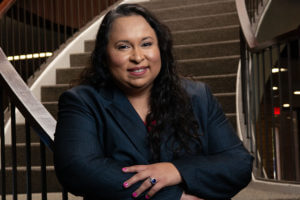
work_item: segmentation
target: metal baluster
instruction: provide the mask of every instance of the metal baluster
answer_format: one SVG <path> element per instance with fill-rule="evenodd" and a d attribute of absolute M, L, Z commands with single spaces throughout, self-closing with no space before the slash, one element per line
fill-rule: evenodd
<path fill-rule="evenodd" d="M 33 54 L 35 49 L 34 46 L 34 29 L 33 25 L 34 27 L 33 22 L 33 2 L 34 1 L 30 0 L 30 18 L 31 34 L 31 53 Z M 32 65 L 31 69 L 33 73 L 35 70 L 35 63 L 36 63 L 35 59 L 32 58 L 31 67 Z M 34 73 L 33 74 L 34 76 Z"/>
<path fill-rule="evenodd" d="M 14 22 L 15 9 L 14 5 L 11 9 L 11 19 L 10 17 L 11 32 L 8 34 L 11 34 L 12 46 L 11 45 L 12 50 L 12 54 L 13 56 L 16 55 L 15 46 L 15 34 L 16 30 L 15 32 L 14 27 L 15 27 L 13 22 Z M 15 66 L 16 61 L 14 59 L 13 62 L 12 61 L 14 67 L 16 68 L 16 64 Z"/>
<path fill-rule="evenodd" d="M 31 139 L 30 126 L 27 120 L 25 121 L 26 137 L 26 180 L 27 200 L 31 200 L 32 198 L 32 189 L 31 172 Z"/>
<path fill-rule="evenodd" d="M 58 2 L 61 2 L 56 0 L 56 9 L 55 13 L 56 17 L 57 21 L 56 19 L 57 27 L 57 49 L 60 45 L 60 9 L 59 5 L 60 3 Z"/>
<path fill-rule="evenodd" d="M 74 19 L 75 19 L 73 15 L 73 8 L 74 10 L 73 5 L 73 0 L 71 0 L 69 4 L 68 4 L 70 7 L 70 23 L 71 31 L 71 35 L 73 35 L 75 31 L 75 27 L 74 26 L 75 24 Z"/>
<path fill-rule="evenodd" d="M 43 41 L 44 45 L 43 48 L 43 52 L 48 52 L 47 45 L 47 39 L 46 30 L 47 32 L 46 27 L 46 4 L 45 0 L 43 0 Z"/>
<path fill-rule="evenodd" d="M 250 85 L 249 83 L 250 71 L 249 73 L 250 68 L 249 61 L 249 53 L 246 54 L 247 58 L 247 61 L 248 65 L 247 63 L 245 71 L 246 73 L 245 77 L 246 79 L 246 84 L 245 82 L 247 94 L 246 98 L 247 110 L 247 138 L 249 139 L 251 136 L 251 128 L 250 130 L 251 124 L 251 112 L 249 103 L 251 102 L 249 100 L 251 96 L 250 92 L 251 93 L 250 89 L 252 89 L 248 86 Z"/>
<path fill-rule="evenodd" d="M 45 146 L 41 139 L 40 141 L 40 148 L 41 164 L 41 176 L 42 192 L 42 200 L 47 200 L 47 183 L 46 166 L 46 159 Z"/>
<path fill-rule="evenodd" d="M 252 65 L 251 66 L 249 65 L 250 61 L 251 59 L 252 61 L 252 56 L 250 52 L 248 52 L 248 59 L 247 76 L 247 80 L 248 96 L 247 100 L 248 110 L 248 123 L 247 121 L 248 127 L 247 125 L 248 131 L 247 138 L 249 139 L 250 143 L 250 152 L 253 153 L 252 138 L 252 122 L 253 114 L 251 106 L 252 102 L 253 90 L 254 88 L 251 87 L 251 83 L 252 79 L 251 77 L 253 74 L 253 63 L 251 62 Z"/>
<path fill-rule="evenodd" d="M 272 52 L 273 48 L 271 47 L 270 46 L 269 50 L 270 74 L 270 91 L 271 99 L 270 97 L 271 102 L 272 120 L 272 125 L 271 123 L 272 131 L 272 139 L 273 157 L 273 164 L 274 168 L 273 173 L 274 179 L 277 179 L 277 168 L 276 147 L 276 142 L 275 129 L 274 108 L 274 100 L 273 83 L 273 73 L 272 75 L 273 59 Z"/>
<path fill-rule="evenodd" d="M 54 19 L 55 21 L 54 15 L 55 17 L 54 11 L 55 13 L 54 6 L 54 0 L 53 0 L 51 1 L 50 2 L 50 12 L 52 12 L 51 17 L 50 24 L 51 22 L 51 52 L 54 52 L 55 48 L 54 43 L 55 38 L 54 40 Z"/>
<path fill-rule="evenodd" d="M 25 56 L 28 52 L 28 43 L 27 26 L 27 19 L 26 12 L 27 8 L 25 0 L 23 0 L 23 10 L 24 26 L 24 50 Z M 29 77 L 29 67 L 28 60 L 26 57 L 25 62 L 25 77 L 26 83 Z"/>
<path fill-rule="evenodd" d="M 4 92 L 2 87 L 0 85 L 0 129 L 1 151 L 1 189 L 2 193 L 1 194 L 1 198 L 2 200 L 6 200 L 6 180 L 5 155 L 5 142 L 4 125 L 4 98 Z"/>
<path fill-rule="evenodd" d="M 280 113 L 280 119 L 279 134 L 279 136 L 282 131 L 282 129 L 281 128 L 284 122 L 283 116 L 282 112 L 283 114 L 283 87 L 282 82 L 281 67 L 281 63 L 280 46 L 282 45 L 278 44 L 277 47 L 278 66 L 278 73 L 279 89 L 279 97 L 280 111 L 281 115 Z M 281 177 L 278 178 L 281 179 Z M 281 175 L 281 172 L 280 173 Z"/>
<path fill-rule="evenodd" d="M 241 62 L 241 74 L 242 86 L 241 84 L 242 90 L 242 95 L 243 107 L 243 111 L 245 118 L 245 125 L 247 121 L 247 111 L 246 106 L 244 102 L 246 102 L 246 90 L 245 77 L 246 59 L 246 51 L 245 42 L 241 28 L 240 29 L 239 31 L 241 40 L 240 39 L 240 44 Z"/>
<path fill-rule="evenodd" d="M 279 89 L 279 101 L 280 109 L 280 113 L 282 113 L 283 109 L 283 90 L 282 85 L 281 68 L 281 63 L 280 48 L 280 44 L 277 45 L 277 49 L 278 65 L 278 73 Z M 282 125 L 283 121 L 282 114 L 280 114 L 280 122 L 279 133 L 281 132 L 281 128 L 280 128 Z"/>
<path fill-rule="evenodd" d="M 67 39 L 67 9 L 66 0 L 63 0 L 63 4 L 64 16 L 64 41 L 63 41 L 64 43 Z"/>
<path fill-rule="evenodd" d="M 264 154 L 263 147 L 263 143 L 262 145 L 263 138 L 262 140 L 263 132 L 263 121 L 262 116 L 263 115 L 259 114 L 260 124 L 260 129 L 259 138 L 260 144 L 259 142 L 260 158 L 261 158 L 260 163 L 260 176 L 263 177 L 263 152 Z M 260 110 L 261 110 L 260 107 L 261 103 L 260 102 L 260 85 L 261 87 L 260 80 L 260 71 L 259 57 L 260 57 L 258 52 L 256 55 L 257 62 L 258 76 L 257 82 L 258 84 L 258 102 L 258 112 L 261 113 Z"/>
<path fill-rule="evenodd" d="M 83 10 L 84 24 L 88 23 L 87 22 L 87 12 L 86 11 L 87 7 L 86 3 L 87 4 L 85 0 L 83 3 Z"/>
<path fill-rule="evenodd" d="M 259 112 L 257 112 L 256 102 L 257 98 L 255 97 L 259 96 L 259 88 L 256 89 L 258 90 L 254 90 L 252 95 L 253 97 L 253 102 L 254 122 L 253 127 L 254 125 L 254 131 L 255 145 L 254 150 L 256 162 L 255 161 L 256 167 L 257 169 L 258 167 L 258 154 L 257 147 L 258 149 L 257 140 L 258 136 L 257 131 L 257 127 L 259 116 Z M 252 87 L 255 88 L 256 85 L 255 78 L 256 76 L 258 80 L 259 78 L 258 74 L 258 69 L 257 65 L 254 64 L 254 54 L 252 54 L 252 62 L 253 80 Z"/>
<path fill-rule="evenodd" d="M 21 37 L 20 32 L 21 34 L 20 19 L 20 7 L 19 2 L 17 2 L 15 3 L 16 7 L 16 13 L 17 29 L 17 49 L 16 53 L 17 55 L 21 55 Z M 19 59 L 18 63 L 17 61 L 20 76 L 25 80 L 25 76 L 23 72 L 22 65 L 22 63 L 20 59 Z"/>
<path fill-rule="evenodd" d="M 80 11 L 79 7 L 80 9 L 79 0 L 77 0 L 77 17 L 78 27 L 76 28 L 80 29 L 80 23 L 81 25 L 80 20 Z"/>
<path fill-rule="evenodd" d="M 11 104 L 11 138 L 12 156 L 12 181 L 13 185 L 12 186 L 13 200 L 17 200 L 18 196 L 17 198 L 18 191 L 17 193 L 17 160 L 16 143 L 16 121 L 15 110 L 15 106 L 12 102 Z"/>
<path fill-rule="evenodd" d="M 295 140 L 299 139 L 297 137 L 297 133 L 295 132 L 294 125 L 293 121 L 294 121 L 293 109 L 294 105 L 293 98 L 293 90 L 294 92 L 293 83 L 293 73 L 292 55 L 292 50 L 291 43 L 294 41 L 291 41 L 287 43 L 288 53 L 288 77 L 289 95 L 289 100 L 290 108 L 289 106 L 290 124 L 290 128 L 293 139 Z M 293 148 L 295 159 L 295 171 L 296 175 L 295 180 L 299 180 L 300 178 L 299 169 L 299 147 L 295 141 L 294 145 L 294 150 Z"/>
<path fill-rule="evenodd" d="M 252 80 L 252 84 L 253 92 L 251 100 L 252 101 L 253 115 L 253 122 L 252 124 L 251 122 L 251 127 L 253 123 L 253 133 L 250 138 L 251 143 L 250 145 L 251 149 L 251 153 L 256 153 L 255 154 L 255 155 L 257 159 L 257 149 L 255 146 L 253 149 L 253 144 L 252 139 L 254 135 L 254 137 L 255 139 L 257 135 L 256 128 L 257 119 L 256 118 L 257 113 L 256 112 L 256 97 L 257 93 L 255 87 L 255 82 L 256 70 L 257 72 L 255 65 L 253 64 L 254 62 L 254 60 L 252 56 L 251 55 L 252 61 L 251 59 L 252 67 L 252 74 L 251 72 Z M 254 152 L 253 151 L 254 148 Z"/>
<path fill-rule="evenodd" d="M 265 85 L 266 86 L 265 67 L 265 50 L 263 50 L 262 53 L 262 66 L 263 74 L 262 72 L 263 80 L 263 89 L 262 93 L 264 98 L 263 97 L 264 105 L 264 118 L 265 124 L 264 122 L 265 139 L 265 145 L 266 149 L 269 149 L 269 144 L 268 127 L 268 121 L 267 104 L 267 98 L 266 94 L 267 94 Z M 266 159 L 268 159 L 268 152 L 266 152 L 267 154 L 265 155 L 267 155 Z"/>
<path fill-rule="evenodd" d="M 5 34 L 5 38 L 4 40 L 6 41 L 6 45 L 4 45 L 5 47 L 5 49 L 4 49 L 6 53 L 6 54 L 10 54 L 9 50 L 8 49 L 9 44 L 8 31 L 9 33 L 8 25 L 8 21 L 6 15 L 3 17 L 4 23 L 4 28 L 5 26 L 4 30 Z"/>
<path fill-rule="evenodd" d="M 0 20 L 0 47 L 2 47 L 3 49 L 4 43 L 4 37 L 3 34 L 4 36 L 3 31 L 4 29 L 3 24 L 4 20 L 3 22 L 3 16 Z"/>
<path fill-rule="evenodd" d="M 99 14 L 100 14 L 102 10 L 101 1 L 101 0 L 98 1 L 99 9 Z"/>
<path fill-rule="evenodd" d="M 36 13 L 37 17 L 37 27 L 36 25 L 37 29 L 37 53 L 40 53 L 41 51 L 41 37 L 40 33 L 41 35 L 40 20 L 40 12 L 39 14 L 40 8 L 40 1 L 36 1 L 37 10 L 36 11 L 37 15 Z M 39 57 L 37 58 L 38 62 L 38 69 L 40 68 L 41 62 L 41 58 Z"/>
<path fill-rule="evenodd" d="M 93 6 L 94 0 L 90 0 L 91 2 L 91 21 L 94 17 L 94 4 Z"/>

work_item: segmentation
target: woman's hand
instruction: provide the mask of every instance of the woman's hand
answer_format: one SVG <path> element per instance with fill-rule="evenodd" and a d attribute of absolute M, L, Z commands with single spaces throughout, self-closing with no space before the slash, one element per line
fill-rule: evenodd
<path fill-rule="evenodd" d="M 205 200 L 197 197 L 197 196 L 186 194 L 184 191 L 180 199 L 181 200 Z"/>
<path fill-rule="evenodd" d="M 126 173 L 137 173 L 123 183 L 123 187 L 127 188 L 136 183 L 140 181 L 144 181 L 141 185 L 132 195 L 133 197 L 137 197 L 144 192 L 144 191 L 149 190 L 144 198 L 149 199 L 156 193 L 163 188 L 167 186 L 170 186 L 179 184 L 182 180 L 181 176 L 179 172 L 175 166 L 171 163 L 167 162 L 162 162 L 164 163 L 159 163 L 147 165 L 137 165 L 126 167 L 125 167 L 121 170 Z M 150 178 L 157 180 L 154 184 L 150 182 Z"/>

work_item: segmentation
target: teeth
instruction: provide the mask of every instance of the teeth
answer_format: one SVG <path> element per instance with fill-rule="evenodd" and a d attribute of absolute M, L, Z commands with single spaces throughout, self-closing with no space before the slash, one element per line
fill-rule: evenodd
<path fill-rule="evenodd" d="M 137 72 L 138 73 L 144 71 L 144 69 L 137 69 L 139 70 L 135 70 L 132 72 Z"/>

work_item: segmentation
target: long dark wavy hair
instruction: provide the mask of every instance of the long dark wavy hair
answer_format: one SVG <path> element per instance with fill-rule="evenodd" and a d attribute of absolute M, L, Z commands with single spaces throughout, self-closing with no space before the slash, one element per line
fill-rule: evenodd
<path fill-rule="evenodd" d="M 152 152 L 153 157 L 153 161 L 160 161 L 160 151 L 162 139 L 162 134 L 167 131 L 173 132 L 168 138 L 171 142 L 171 147 L 175 157 L 179 156 L 184 152 L 193 153 L 190 147 L 191 143 L 196 143 L 199 147 L 199 152 L 201 147 L 198 131 L 198 124 L 195 119 L 191 106 L 190 98 L 182 87 L 181 80 L 177 74 L 176 67 L 173 55 L 173 48 L 171 34 L 167 26 L 158 21 L 148 10 L 141 6 L 136 4 L 123 4 L 108 12 L 104 18 L 97 34 L 95 47 L 91 56 L 91 66 L 85 69 L 81 75 L 80 84 L 90 84 L 97 88 L 107 87 L 113 84 L 114 82 L 107 63 L 107 57 L 106 50 L 109 38 L 110 29 L 114 20 L 120 17 L 136 15 L 142 16 L 150 25 L 154 30 L 158 39 L 160 53 L 162 66 L 160 72 L 154 81 L 150 97 L 150 111 L 146 118 L 146 123 L 149 133 L 149 146 Z"/>

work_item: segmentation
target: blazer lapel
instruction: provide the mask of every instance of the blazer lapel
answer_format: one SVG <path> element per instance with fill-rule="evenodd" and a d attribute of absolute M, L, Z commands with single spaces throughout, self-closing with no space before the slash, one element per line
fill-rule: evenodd
<path fill-rule="evenodd" d="M 105 93 L 110 93 L 110 97 L 113 102 L 106 107 L 111 114 L 125 134 L 127 135 L 129 139 L 140 153 L 145 157 L 146 163 L 150 158 L 150 152 L 148 147 L 147 136 L 147 130 L 143 122 L 129 101 L 125 95 L 117 88 L 113 88 L 113 89 Z"/>

